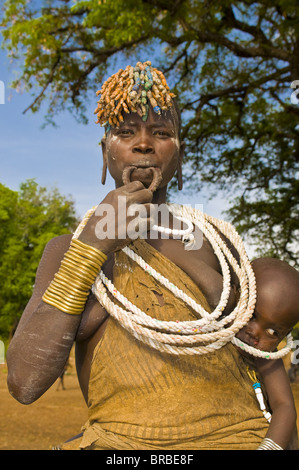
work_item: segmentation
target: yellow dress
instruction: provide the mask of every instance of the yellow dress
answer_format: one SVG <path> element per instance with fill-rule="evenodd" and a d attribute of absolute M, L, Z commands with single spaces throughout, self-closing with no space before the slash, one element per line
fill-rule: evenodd
<path fill-rule="evenodd" d="M 199 356 L 177 356 L 161 353 L 138 341 L 113 318 L 109 318 L 107 327 L 103 337 L 95 348 L 91 370 L 88 399 L 88 421 L 83 429 L 83 436 L 63 445 L 61 449 L 116 450 L 180 450 L 225 450 L 238 449 L 251 450 L 256 449 L 268 430 L 268 424 L 259 408 L 243 358 L 231 343 L 215 352 Z M 197 318 L 195 312 L 120 251 L 115 255 L 114 278 L 115 287 L 142 310 L 153 317 L 162 320 L 193 320 Z M 147 262 L 210 312 L 207 301 L 198 287 L 181 269 L 143 240 L 137 240 L 131 247 Z"/>

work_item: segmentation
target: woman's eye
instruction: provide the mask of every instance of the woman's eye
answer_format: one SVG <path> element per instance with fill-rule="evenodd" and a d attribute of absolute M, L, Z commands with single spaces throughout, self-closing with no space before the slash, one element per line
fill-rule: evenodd
<path fill-rule="evenodd" d="M 168 137 L 169 135 L 169 133 L 168 132 L 159 130 L 160 131 L 155 131 L 154 134 L 155 135 L 163 137 Z"/>
<path fill-rule="evenodd" d="M 129 135 L 133 134 L 133 131 L 130 129 L 122 129 L 117 133 L 120 135 Z"/>

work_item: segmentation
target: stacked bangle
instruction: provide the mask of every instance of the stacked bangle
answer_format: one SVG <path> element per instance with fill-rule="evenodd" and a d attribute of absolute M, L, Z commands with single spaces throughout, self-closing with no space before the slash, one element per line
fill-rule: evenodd
<path fill-rule="evenodd" d="M 104 262 L 107 260 L 107 256 L 99 250 L 76 239 L 72 239 L 69 250 L 65 254 L 58 272 L 55 275 L 53 280 L 43 295 L 42 300 L 51 305 L 66 313 L 76 315 L 81 314 L 84 309 L 85 305 L 90 289 Z"/>
<path fill-rule="evenodd" d="M 283 450 L 283 448 L 274 442 L 272 439 L 268 438 L 264 438 L 260 445 L 259 446 L 257 450 Z"/>

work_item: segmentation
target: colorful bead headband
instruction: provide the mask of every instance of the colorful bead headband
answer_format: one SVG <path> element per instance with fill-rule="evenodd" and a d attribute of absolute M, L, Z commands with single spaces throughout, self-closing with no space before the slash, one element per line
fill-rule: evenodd
<path fill-rule="evenodd" d="M 150 60 L 143 63 L 138 62 L 135 67 L 127 66 L 125 70 L 121 69 L 107 80 L 96 94 L 101 96 L 95 111 L 98 119 L 96 122 L 106 127 L 106 131 L 109 131 L 111 127 L 118 127 L 123 120 L 123 113 L 137 112 L 145 122 L 148 116 L 149 106 L 152 106 L 154 112 L 158 114 L 169 109 L 173 105 L 172 100 L 175 96 L 170 90 L 162 72 L 152 67 Z"/>

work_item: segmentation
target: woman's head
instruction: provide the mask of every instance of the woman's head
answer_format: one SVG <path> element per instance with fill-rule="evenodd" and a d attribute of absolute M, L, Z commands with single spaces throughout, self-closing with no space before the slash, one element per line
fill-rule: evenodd
<path fill-rule="evenodd" d="M 128 65 L 125 70 L 121 69 L 115 74 L 108 78 L 101 88 L 97 93 L 100 97 L 95 113 L 98 119 L 97 123 L 99 123 L 108 130 L 112 127 L 117 127 L 123 122 L 125 114 L 136 113 L 145 121 L 147 120 L 149 109 L 152 108 L 156 114 L 161 115 L 162 112 L 172 108 L 175 95 L 171 93 L 163 73 L 157 69 L 152 67 L 150 60 L 143 63 L 137 62 L 135 67 Z"/>
<path fill-rule="evenodd" d="M 152 189 L 154 182 L 154 190 L 167 185 L 177 169 L 181 180 L 181 164 L 184 146 L 180 141 L 180 132 L 181 122 L 179 109 L 174 96 L 170 91 L 163 73 L 151 67 L 150 61 L 143 63 L 138 62 L 135 67 L 127 66 L 125 70 L 120 70 L 106 81 L 98 93 L 101 97 L 95 112 L 98 118 L 98 123 L 105 127 L 106 132 L 102 144 L 105 172 L 107 166 L 118 187 L 130 181 L 139 180 Z"/>

